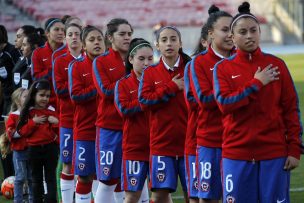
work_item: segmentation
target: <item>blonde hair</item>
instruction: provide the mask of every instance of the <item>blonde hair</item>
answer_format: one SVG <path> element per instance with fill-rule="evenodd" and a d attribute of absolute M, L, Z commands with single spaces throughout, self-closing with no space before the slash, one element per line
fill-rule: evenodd
<path fill-rule="evenodd" d="M 21 96 L 26 89 L 25 89 L 21 87 L 17 89 L 12 93 L 11 97 L 12 101 L 10 112 L 14 112 L 14 111 L 18 110 L 18 105 L 22 105 L 20 103 Z"/>

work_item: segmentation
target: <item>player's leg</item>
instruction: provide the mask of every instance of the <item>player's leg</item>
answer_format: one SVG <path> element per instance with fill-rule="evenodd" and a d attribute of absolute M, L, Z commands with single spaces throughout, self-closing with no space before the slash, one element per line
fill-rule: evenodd
<path fill-rule="evenodd" d="M 127 160 L 123 160 L 122 171 L 122 187 L 125 192 L 125 199 L 124 203 L 136 203 L 139 201 L 145 182 L 148 172 L 149 167 L 149 163 L 147 162 L 141 161 Z"/>
<path fill-rule="evenodd" d="M 255 162 L 236 160 L 229 159 L 223 158 L 223 202 L 236 202 L 257 203 L 258 201 L 258 175 L 259 163 Z"/>
<path fill-rule="evenodd" d="M 259 199 L 260 203 L 276 202 L 279 203 L 289 203 L 290 201 L 289 191 L 290 181 L 290 171 L 287 171 L 283 169 L 286 160 L 286 156 L 282 158 L 276 158 L 276 159 L 260 161 L 259 180 Z"/>
<path fill-rule="evenodd" d="M 114 191 L 117 185 L 120 181 L 121 172 L 122 154 L 122 131 L 117 131 L 99 128 L 97 128 L 96 145 L 96 168 L 97 176 L 99 183 L 96 194 L 96 202 L 105 202 L 110 203 L 115 202 L 114 195 Z M 121 196 L 119 201 L 123 201 Z M 115 196 L 116 200 L 118 195 Z"/>
<path fill-rule="evenodd" d="M 72 168 L 73 145 L 73 129 L 69 128 L 62 128 L 61 126 L 60 131 L 60 160 L 62 163 L 62 170 L 60 178 L 60 186 L 61 190 L 62 202 L 67 203 L 72 203 L 73 201 L 74 189 L 75 188 L 74 183 L 74 176 Z"/>
<path fill-rule="evenodd" d="M 78 179 L 76 185 L 76 195 L 75 197 L 76 203 L 90 203 L 91 201 L 92 180 L 94 175 L 95 175 L 95 142 L 93 141 L 78 141 L 77 139 L 75 147 L 75 169 L 74 171 L 77 176 L 78 174 Z"/>
<path fill-rule="evenodd" d="M 153 155 L 151 156 L 150 167 L 150 177 L 151 184 L 152 198 L 151 198 L 154 203 L 171 202 L 172 202 L 171 196 L 170 193 L 176 191 L 178 174 L 178 163 L 175 157 L 161 156 Z"/>

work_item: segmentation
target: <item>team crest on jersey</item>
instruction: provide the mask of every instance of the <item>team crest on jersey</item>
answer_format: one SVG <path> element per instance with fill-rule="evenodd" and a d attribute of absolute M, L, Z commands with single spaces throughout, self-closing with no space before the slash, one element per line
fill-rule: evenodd
<path fill-rule="evenodd" d="M 203 192 L 208 192 L 210 190 L 210 186 L 209 183 L 205 182 L 202 182 L 201 184 L 201 188 Z"/>
<path fill-rule="evenodd" d="M 133 186 L 137 185 L 137 181 L 138 182 L 136 178 L 135 177 L 131 177 L 133 178 L 130 178 L 130 184 Z"/>
<path fill-rule="evenodd" d="M 164 182 L 166 177 L 165 174 L 165 173 L 160 172 L 157 174 L 157 178 L 159 182 Z"/>
<path fill-rule="evenodd" d="M 233 196 L 229 195 L 226 197 L 226 203 L 235 203 L 235 198 Z"/>
<path fill-rule="evenodd" d="M 63 150 L 62 153 L 64 157 L 67 157 L 69 155 L 69 151 L 67 150 Z"/>
<path fill-rule="evenodd" d="M 194 189 L 197 190 L 199 189 L 198 182 L 196 179 L 193 183 Z"/>
<path fill-rule="evenodd" d="M 79 163 L 78 167 L 80 170 L 84 170 L 85 166 L 85 164 L 83 163 Z"/>
<path fill-rule="evenodd" d="M 103 172 L 107 177 L 109 175 L 110 171 L 111 170 L 107 167 L 105 167 L 103 168 Z"/>

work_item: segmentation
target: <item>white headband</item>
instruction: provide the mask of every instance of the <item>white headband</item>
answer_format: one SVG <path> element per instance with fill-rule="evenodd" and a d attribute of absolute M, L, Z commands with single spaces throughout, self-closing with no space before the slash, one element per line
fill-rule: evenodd
<path fill-rule="evenodd" d="M 131 53 L 134 52 L 138 47 L 146 45 L 152 48 L 152 46 L 148 43 L 145 42 L 137 45 L 131 50 L 129 55 L 133 54 Z"/>
<path fill-rule="evenodd" d="M 234 24 L 241 18 L 246 17 L 250 17 L 254 19 L 258 22 L 258 19 L 254 16 L 251 14 L 242 14 L 235 19 L 233 21 L 231 24 L 230 29 L 232 30 Z"/>

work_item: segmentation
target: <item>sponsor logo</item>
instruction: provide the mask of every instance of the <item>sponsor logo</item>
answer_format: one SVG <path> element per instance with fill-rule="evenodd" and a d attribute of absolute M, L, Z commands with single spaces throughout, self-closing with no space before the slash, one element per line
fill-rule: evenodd
<path fill-rule="evenodd" d="M 105 167 L 103 168 L 103 172 L 107 177 L 109 175 L 110 171 L 111 170 L 107 167 Z"/>
<path fill-rule="evenodd" d="M 134 177 L 133 176 L 130 180 L 130 184 L 133 186 L 137 185 L 137 181 L 138 182 L 136 178 Z"/>
<path fill-rule="evenodd" d="M 85 166 L 85 164 L 84 163 L 80 163 L 78 166 L 78 167 L 80 170 L 84 170 Z"/>
<path fill-rule="evenodd" d="M 277 200 L 277 203 L 281 203 L 285 202 L 286 199 L 285 198 L 282 200 Z"/>
<path fill-rule="evenodd" d="M 214 67 L 209 69 L 212 71 L 214 70 Z"/>
<path fill-rule="evenodd" d="M 65 68 L 65 70 L 68 70 L 68 68 Z"/>
<path fill-rule="evenodd" d="M 90 74 L 91 73 L 85 73 L 87 74 L 83 74 L 83 78 L 84 77 Z"/>
<path fill-rule="evenodd" d="M 160 172 L 157 174 L 157 178 L 159 182 L 164 182 L 166 177 L 165 174 L 165 173 Z"/>
<path fill-rule="evenodd" d="M 41 60 L 46 61 L 48 60 L 48 58 L 44 58 Z"/>
<path fill-rule="evenodd" d="M 226 203 L 235 203 L 235 198 L 233 196 L 229 195 L 226 197 Z"/>
<path fill-rule="evenodd" d="M 204 192 L 208 192 L 210 190 L 210 186 L 209 183 L 205 182 L 202 182 L 201 187 L 202 191 Z"/>
<path fill-rule="evenodd" d="M 154 83 L 155 85 L 161 83 L 163 81 L 155 81 Z"/>
<path fill-rule="evenodd" d="M 65 158 L 66 157 L 69 155 L 69 151 L 67 150 L 63 150 L 62 154 Z"/>
<path fill-rule="evenodd" d="M 242 75 L 232 75 L 231 78 L 234 79 L 241 76 Z"/>
<path fill-rule="evenodd" d="M 112 71 L 116 69 L 117 68 L 109 68 L 109 71 Z"/>
<path fill-rule="evenodd" d="M 137 91 L 138 90 L 131 90 L 130 93 L 131 94 Z"/>

